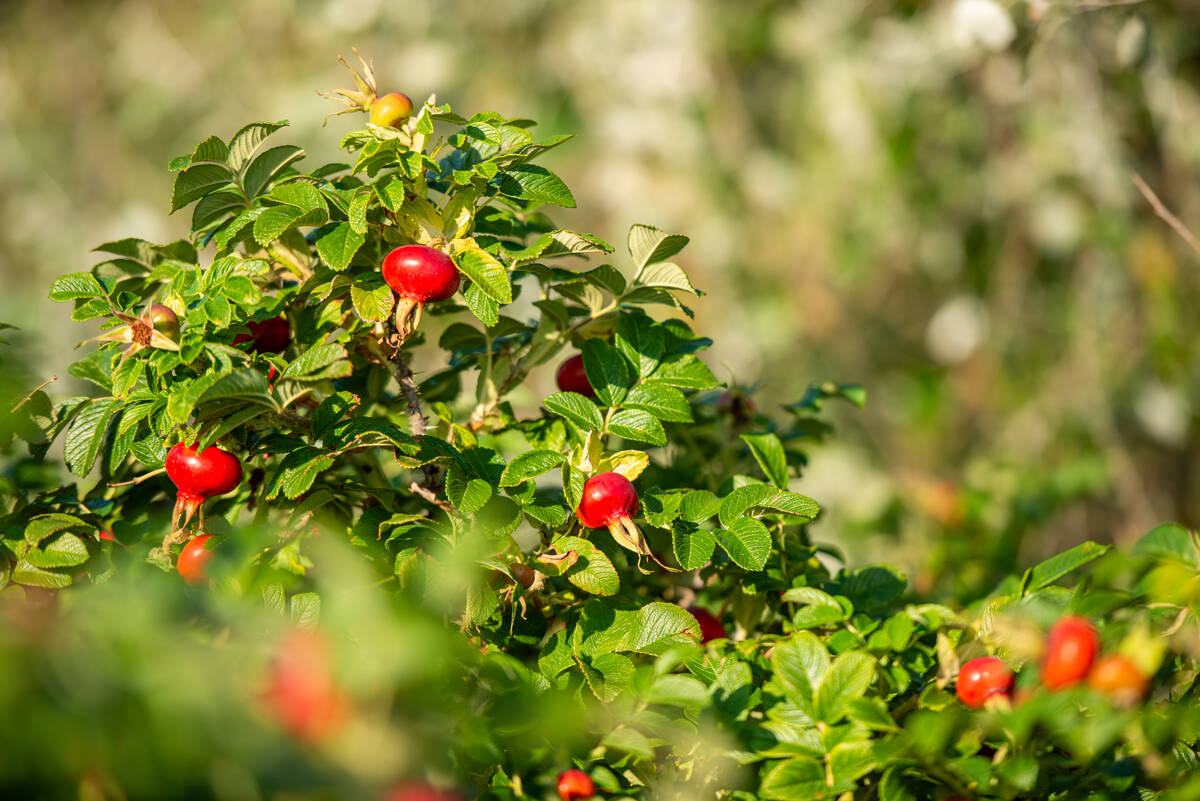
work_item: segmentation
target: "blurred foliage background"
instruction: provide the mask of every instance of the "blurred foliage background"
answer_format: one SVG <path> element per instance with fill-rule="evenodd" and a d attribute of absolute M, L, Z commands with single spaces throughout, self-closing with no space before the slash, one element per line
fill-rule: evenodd
<path fill-rule="evenodd" d="M 422 98 L 433 92 L 465 114 L 485 108 L 544 120 L 543 133 L 578 133 L 547 162 L 575 189 L 579 208 L 559 221 L 615 240 L 634 221 L 691 234 L 685 265 L 707 295 L 696 304 L 697 330 L 717 341 L 708 359 L 720 378 L 757 388 L 760 411 L 798 400 L 809 381 L 857 381 L 868 390 L 866 410 L 838 407 L 839 436 L 814 452 L 810 469 L 796 484 L 830 510 L 818 533 L 860 559 L 881 555 L 919 573 L 917 590 L 974 591 L 1012 569 L 1082 540 L 1124 541 L 1164 519 L 1200 526 L 1199 330 L 1200 258 L 1155 213 L 1131 181 L 1138 172 L 1185 224 L 1200 232 L 1200 1 L 883 1 L 560 0 L 279 0 L 187 2 L 144 0 L 7 0 L 0 8 L 0 260 L 8 291 L 0 299 L 0 318 L 22 328 L 8 334 L 34 383 L 59 375 L 53 394 L 71 391 L 65 371 L 73 345 L 91 333 L 45 296 L 54 275 L 89 267 L 98 242 L 134 235 L 165 242 L 183 235 L 188 221 L 166 216 L 170 179 L 165 163 L 213 132 L 227 137 L 246 120 L 291 119 L 290 136 L 317 158 L 335 159 L 338 139 L 354 122 L 320 123 L 334 107 L 313 92 L 347 84 L 334 56 L 355 46 L 374 59 L 381 87 Z M 548 368 L 524 399 L 531 409 L 553 383 Z"/>

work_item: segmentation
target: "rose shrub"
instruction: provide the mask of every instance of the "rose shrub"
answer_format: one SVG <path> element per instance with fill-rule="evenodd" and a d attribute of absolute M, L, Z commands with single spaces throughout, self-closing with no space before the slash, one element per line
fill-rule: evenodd
<path fill-rule="evenodd" d="M 0 656 L 0 784 L 9 798 L 573 798 L 592 785 L 600 797 L 697 799 L 1196 798 L 1200 552 L 1195 534 L 1172 524 L 1154 529 L 1126 554 L 1089 541 L 1010 577 L 967 606 L 921 596 L 888 564 L 856 566 L 813 539 L 818 503 L 789 489 L 811 447 L 831 434 L 822 409 L 828 400 L 865 401 L 859 386 L 821 382 L 776 415 L 758 410 L 744 387 L 725 388 L 700 356 L 711 342 L 692 330 L 687 299 L 700 293 L 675 260 L 689 239 L 635 224 L 621 253 L 599 237 L 556 227 L 546 209 L 575 205 L 570 189 L 538 160 L 569 137 L 535 138 L 533 121 L 486 112 L 464 118 L 431 98 L 410 115 L 344 135 L 345 160 L 302 170 L 305 150 L 272 139 L 287 123 L 254 123 L 173 160 L 172 212 L 191 208 L 191 237 L 165 246 L 131 238 L 100 245 L 101 264 L 57 279 L 49 294 L 106 331 L 70 372 L 95 387 L 94 395 L 53 399 L 44 387 L 16 399 L 4 435 Z M 1066 615 L 1087 621 L 1098 645 L 1049 687 L 1043 679 L 1047 630 Z M 1016 674 L 1014 684 L 968 708 L 954 696 L 961 665 L 993 655 Z M 404 281 L 436 262 L 443 291 L 397 295 L 388 255 L 412 246 Z M 224 461 L 214 482 L 172 486 L 170 453 L 192 454 L 191 471 L 211 447 Z M 355 89 L 334 94 L 364 114 L 376 102 L 375 78 L 365 64 Z M 583 372 L 544 398 L 533 395 L 576 352 Z M 56 441 L 77 483 L 60 487 L 44 462 Z"/>

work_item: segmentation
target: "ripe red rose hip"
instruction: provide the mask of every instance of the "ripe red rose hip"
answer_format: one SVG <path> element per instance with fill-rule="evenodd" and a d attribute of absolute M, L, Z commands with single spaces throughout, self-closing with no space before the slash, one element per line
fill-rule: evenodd
<path fill-rule="evenodd" d="M 213 551 L 207 548 L 207 544 L 213 535 L 201 535 L 193 538 L 185 544 L 177 560 L 176 568 L 179 574 L 188 584 L 195 585 L 203 583 L 207 578 L 207 566 L 213 557 Z"/>
<path fill-rule="evenodd" d="M 412 115 L 414 108 L 412 101 L 407 95 L 397 92 L 393 92 L 378 97 L 371 105 L 369 115 L 370 123 L 385 127 L 392 127 L 404 119 Z"/>
<path fill-rule="evenodd" d="M 556 384 L 561 391 L 573 392 L 591 398 L 595 397 L 595 392 L 587 378 L 584 368 L 582 355 L 578 354 L 562 362 L 556 374 Z"/>
<path fill-rule="evenodd" d="M 1051 629 L 1048 635 L 1041 676 L 1043 685 L 1050 689 L 1064 688 L 1079 683 L 1087 676 L 1099 649 L 1099 637 L 1091 623 L 1082 617 L 1068 616 L 1059 620 Z"/>
<path fill-rule="evenodd" d="M 1143 698 L 1148 686 L 1148 678 L 1132 661 L 1125 657 L 1115 654 L 1102 657 L 1095 662 L 1088 676 L 1087 682 L 1089 687 L 1108 696 L 1117 706 L 1132 706 Z"/>
<path fill-rule="evenodd" d="M 179 318 L 172 309 L 162 304 L 154 304 L 149 307 L 148 314 L 152 327 L 156 330 L 174 340 L 178 339 L 180 328 Z"/>
<path fill-rule="evenodd" d="M 699 624 L 701 632 L 701 642 L 706 643 L 712 640 L 726 638 L 728 635 L 724 627 L 716 616 L 706 609 L 694 606 L 687 609 Z"/>
<path fill-rule="evenodd" d="M 252 343 L 249 350 L 256 353 L 280 353 L 285 350 L 290 342 L 291 334 L 289 325 L 284 315 L 263 321 L 251 321 L 246 324 L 250 334 L 238 334 L 231 343 L 236 346 L 248 342 Z"/>
<path fill-rule="evenodd" d="M 595 793 L 595 789 L 593 781 L 587 773 L 577 769 L 570 769 L 560 774 L 557 785 L 558 794 L 562 801 L 576 801 L 580 799 L 587 799 L 593 797 Z"/>
<path fill-rule="evenodd" d="M 327 644 L 318 633 L 305 629 L 296 629 L 286 636 L 277 647 L 269 668 L 263 699 L 268 713 L 295 738 L 307 742 L 319 742 L 336 733 L 345 721 L 348 709 L 347 698 L 337 685 Z"/>
<path fill-rule="evenodd" d="M 587 528 L 599 528 L 610 527 L 622 519 L 628 519 L 636 512 L 638 501 L 638 495 L 631 482 L 621 474 L 612 471 L 591 476 L 585 483 L 577 513 L 579 519 Z"/>
<path fill-rule="evenodd" d="M 381 269 L 385 281 L 401 297 L 395 308 L 395 324 L 402 337 L 406 339 L 419 324 L 424 304 L 448 299 L 457 291 L 460 283 L 460 274 L 450 257 L 438 250 L 424 245 L 414 244 L 395 248 L 384 258 Z"/>
<path fill-rule="evenodd" d="M 243 479 L 243 470 L 240 460 L 232 454 L 215 446 L 211 446 L 200 452 L 181 442 L 171 448 L 166 459 L 166 472 L 178 489 L 173 522 L 173 528 L 180 529 L 180 518 L 185 526 L 207 498 L 225 494 L 237 488 Z"/>
<path fill-rule="evenodd" d="M 439 790 L 423 782 L 413 781 L 392 787 L 382 796 L 381 801 L 463 801 L 462 796 L 452 790 Z"/>
<path fill-rule="evenodd" d="M 993 656 L 972 659 L 962 665 L 956 683 L 956 692 L 960 700 L 969 708 L 976 709 L 983 707 L 988 700 L 995 697 L 1007 697 L 1013 685 L 1014 675 L 1000 659 Z"/>

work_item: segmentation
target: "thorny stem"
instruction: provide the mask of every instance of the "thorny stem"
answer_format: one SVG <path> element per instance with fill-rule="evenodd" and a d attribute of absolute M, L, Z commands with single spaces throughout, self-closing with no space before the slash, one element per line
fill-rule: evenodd
<path fill-rule="evenodd" d="M 1195 252 L 1200 253 L 1200 241 L 1175 214 L 1168 210 L 1157 195 L 1137 172 L 1131 172 L 1130 176 L 1133 183 L 1150 205 L 1157 216 L 1164 220 Z"/>

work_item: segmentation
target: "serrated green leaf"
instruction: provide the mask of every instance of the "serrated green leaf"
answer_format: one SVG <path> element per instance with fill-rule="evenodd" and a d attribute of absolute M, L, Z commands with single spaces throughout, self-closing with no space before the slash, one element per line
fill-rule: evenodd
<path fill-rule="evenodd" d="M 374 279 L 358 281 L 351 286 L 350 295 L 352 305 L 358 317 L 365 322 L 371 323 L 386 321 L 391 314 L 395 304 L 395 296 L 390 287 L 381 281 Z"/>
<path fill-rule="evenodd" d="M 772 549 L 772 542 L 770 534 L 764 525 L 755 518 L 744 517 L 736 520 L 727 528 L 716 530 L 715 536 L 718 543 L 734 563 L 746 570 L 755 571 L 762 570 Z"/>
<path fill-rule="evenodd" d="M 170 210 L 173 213 L 206 195 L 230 186 L 234 177 L 226 166 L 214 164 L 196 164 L 177 174 L 173 186 Z"/>
<path fill-rule="evenodd" d="M 512 289 L 508 273 L 500 262 L 489 253 L 476 246 L 469 246 L 455 251 L 455 263 L 459 270 L 466 276 L 485 294 L 499 304 L 507 304 L 512 302 Z"/>
<path fill-rule="evenodd" d="M 570 392 L 557 392 L 547 397 L 542 405 L 549 411 L 566 419 L 585 429 L 600 431 L 603 427 L 603 421 L 599 411 L 595 404 L 585 396 Z"/>
<path fill-rule="evenodd" d="M 52 284 L 49 294 L 50 299 L 59 302 L 84 298 L 100 297 L 105 294 L 100 284 L 90 272 L 78 272 L 60 276 Z"/>
<path fill-rule="evenodd" d="M 677 523 L 672 529 L 672 543 L 675 556 L 681 567 L 686 570 L 693 570 L 700 569 L 710 561 L 715 550 L 716 544 L 716 539 L 712 531 L 687 525 L 682 523 Z"/>
<path fill-rule="evenodd" d="M 318 343 L 306 351 L 289 364 L 281 373 L 281 377 L 296 380 L 321 380 L 326 378 L 346 376 L 351 372 L 345 347 L 336 343 Z"/>
<path fill-rule="evenodd" d="M 365 234 L 355 232 L 347 222 L 341 222 L 316 239 L 316 248 L 322 260 L 335 272 L 340 272 L 345 270 L 366 239 Z"/>
<path fill-rule="evenodd" d="M 777 435 L 770 433 L 761 434 L 744 434 L 740 437 L 747 445 L 755 459 L 766 476 L 775 486 L 782 490 L 786 490 L 788 482 L 788 471 L 785 451 L 782 443 Z"/>
<path fill-rule="evenodd" d="M 64 567 L 71 567 L 83 564 L 88 560 L 89 554 L 85 543 L 78 537 L 64 531 L 39 548 L 30 549 L 24 556 L 28 563 L 38 568 L 49 569 Z"/>
<path fill-rule="evenodd" d="M 680 390 L 664 384 L 641 384 L 632 388 L 622 403 L 624 407 L 646 411 L 659 419 L 674 422 L 693 422 L 693 417 L 690 405 Z"/>
<path fill-rule="evenodd" d="M 561 453 L 545 450 L 534 450 L 522 454 L 514 458 L 504 470 L 500 480 L 500 487 L 512 487 L 543 474 L 557 467 L 564 461 L 564 457 Z"/>
<path fill-rule="evenodd" d="M 245 125 L 231 138 L 228 149 L 227 161 L 233 170 L 239 171 L 248 163 L 264 140 L 272 134 L 288 124 L 286 120 L 275 123 L 258 122 Z"/>
<path fill-rule="evenodd" d="M 628 364 L 616 349 L 599 339 L 593 338 L 585 341 L 581 349 L 585 372 L 589 383 L 595 391 L 598 399 L 606 406 L 618 406 L 625 397 L 632 382 Z"/>
<path fill-rule="evenodd" d="M 658 419 L 647 412 L 635 409 L 623 409 L 613 414 L 609 421 L 608 430 L 612 433 L 626 439 L 647 443 L 658 446 L 665 446 L 667 442 L 665 431 Z"/>
<path fill-rule="evenodd" d="M 562 574 L 572 583 L 583 590 L 594 595 L 609 596 L 616 594 L 620 587 L 619 575 L 607 556 L 591 542 L 585 539 L 567 536 L 556 538 L 553 544 L 558 553 L 577 552 L 577 561 Z"/>
<path fill-rule="evenodd" d="M 638 280 L 639 285 L 647 287 L 685 291 L 695 295 L 702 294 L 695 288 L 682 268 L 672 262 L 662 262 L 648 265 L 642 272 Z"/>
<path fill-rule="evenodd" d="M 570 208 L 575 208 L 575 199 L 566 185 L 559 177 L 541 165 L 522 164 L 501 172 L 498 176 L 498 191 L 503 195 L 529 201 L 535 204 L 547 204 Z"/>
<path fill-rule="evenodd" d="M 646 265 L 664 261 L 677 254 L 689 243 L 689 237 L 676 234 L 668 234 L 653 226 L 642 224 L 635 224 L 630 228 L 627 244 L 629 252 L 639 273 Z"/>
<path fill-rule="evenodd" d="M 867 654 L 859 651 L 852 651 L 842 654 L 834 660 L 816 688 L 814 699 L 814 713 L 818 719 L 829 725 L 837 724 L 847 712 L 850 702 L 863 696 L 872 682 L 875 672 L 875 660 Z"/>
<path fill-rule="evenodd" d="M 92 401 L 77 414 L 67 432 L 64 444 L 65 460 L 69 470 L 75 475 L 83 477 L 91 470 L 102 445 L 110 422 L 114 413 L 120 408 L 123 402 L 115 398 L 101 398 Z"/>

